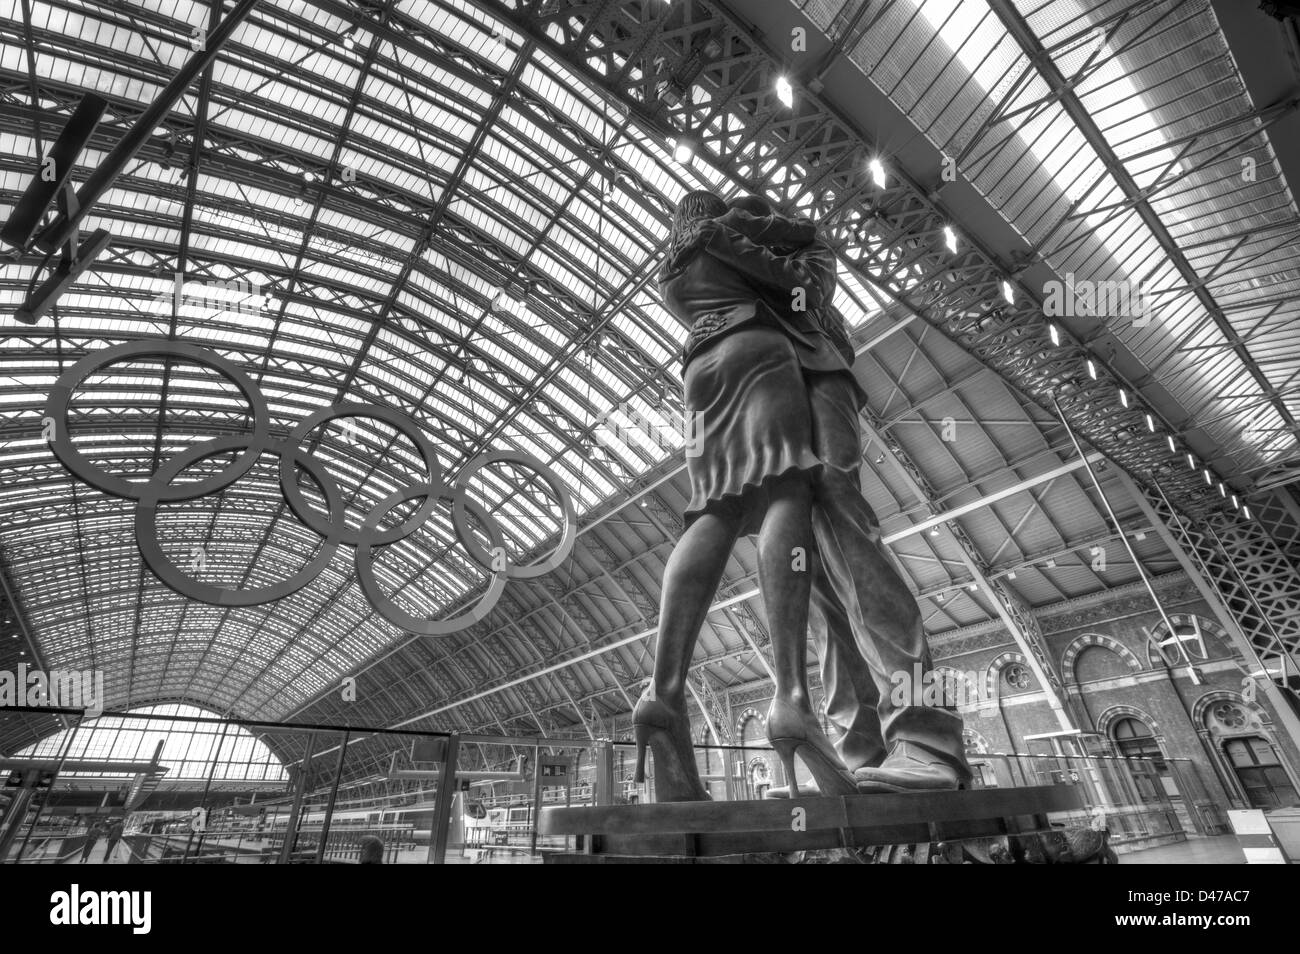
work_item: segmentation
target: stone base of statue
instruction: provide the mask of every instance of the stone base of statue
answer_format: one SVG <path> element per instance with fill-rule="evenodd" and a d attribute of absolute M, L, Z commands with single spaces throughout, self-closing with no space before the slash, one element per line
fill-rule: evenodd
<path fill-rule="evenodd" d="M 576 836 L 577 850 L 546 855 L 547 863 L 1064 863 L 1115 861 L 1104 833 L 1084 828 L 1052 828 L 1048 813 L 1081 810 L 1083 805 L 1076 786 L 1051 786 L 730 802 L 707 801 L 621 806 L 542 809 L 538 834 Z"/>

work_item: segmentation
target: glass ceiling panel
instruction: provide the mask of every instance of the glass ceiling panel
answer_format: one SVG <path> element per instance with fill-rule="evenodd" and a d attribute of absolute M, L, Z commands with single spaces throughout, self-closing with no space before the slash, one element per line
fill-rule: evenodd
<path fill-rule="evenodd" d="M 503 108 L 493 110 L 524 43 L 515 32 L 472 5 L 449 0 L 403 0 L 400 10 L 424 31 L 375 36 L 308 3 L 263 0 L 217 63 L 206 104 L 191 93 L 146 146 L 92 216 L 132 248 L 81 278 L 60 304 L 59 331 L 6 332 L 0 399 L 31 417 L 60 371 L 82 352 L 141 335 L 216 344 L 250 373 L 269 401 L 278 438 L 314 408 L 338 400 L 378 400 L 408 409 L 438 446 L 440 466 L 456 467 L 484 448 L 521 447 L 557 467 L 583 515 L 676 451 L 641 437 L 618 438 L 598 422 L 612 408 L 652 409 L 659 380 L 675 402 L 685 330 L 657 303 L 652 275 L 671 205 L 690 188 L 735 189 L 717 169 L 674 164 L 665 144 L 629 126 L 626 116 L 544 52 L 531 48 Z M 9 561 L 51 666 L 83 660 L 104 664 L 120 706 L 145 697 L 187 698 L 266 717 L 286 717 L 403 637 L 360 597 L 344 556 L 299 594 L 261 608 L 215 608 L 178 598 L 139 568 L 129 506 L 69 480 L 26 424 L 6 437 L 0 511 Z M 113 97 L 112 115 L 75 175 L 80 180 L 189 53 L 189 26 L 208 17 L 202 4 L 153 3 L 136 23 L 113 4 L 90 2 L 70 13 L 57 2 L 32 3 L 39 80 L 47 107 L 89 85 Z M 164 386 L 157 366 L 119 381 L 73 419 L 106 462 L 144 472 L 189 441 L 244 428 L 241 406 L 207 380 L 175 373 Z M 168 507 L 176 550 L 205 545 L 216 579 L 277 580 L 317 539 L 281 507 L 269 458 L 221 497 Z M 431 614 L 459 600 L 482 577 L 455 549 L 445 512 L 410 545 L 390 547 L 380 574 L 415 613 Z M 385 452 L 373 473 L 332 436 L 318 450 L 328 465 L 363 486 L 363 504 L 391 489 L 414 464 L 403 451 Z M 526 547 L 542 543 L 556 530 L 546 505 L 514 498 L 497 478 L 483 482 L 483 503 L 500 507 L 507 537 Z M 0 131 L 2 201 L 11 204 L 37 153 L 29 122 Z M 837 304 L 854 325 L 879 312 L 872 296 L 842 271 Z M 13 103 L 27 107 L 26 57 L 0 49 Z M 5 268 L 0 290 L 12 310 L 33 272 L 25 265 Z M 187 172 L 196 112 L 208 123 L 190 203 Z M 172 276 L 185 257 L 184 297 L 205 300 L 174 310 Z M 212 289 L 211 282 L 237 280 L 259 286 L 256 295 Z M 40 134 L 46 151 L 57 129 L 47 118 Z M 981 71 L 994 83 L 1006 64 L 990 63 Z M 462 651 L 469 638 L 454 637 L 445 651 Z"/>

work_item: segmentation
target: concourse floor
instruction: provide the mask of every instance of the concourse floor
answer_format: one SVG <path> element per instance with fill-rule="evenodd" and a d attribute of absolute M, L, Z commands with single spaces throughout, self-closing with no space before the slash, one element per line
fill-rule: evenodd
<path fill-rule="evenodd" d="M 1246 864 L 1246 859 L 1234 835 L 1194 838 L 1180 843 L 1136 851 L 1119 855 L 1119 864 Z"/>

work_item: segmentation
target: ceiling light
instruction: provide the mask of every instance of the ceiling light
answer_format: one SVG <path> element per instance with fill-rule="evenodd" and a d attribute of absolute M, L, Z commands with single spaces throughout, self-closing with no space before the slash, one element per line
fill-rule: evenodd
<path fill-rule="evenodd" d="M 958 243 L 956 234 L 951 226 L 944 226 L 945 243 L 950 252 L 956 254 L 958 250 Z"/>
<path fill-rule="evenodd" d="M 944 598 L 944 593 L 939 593 L 935 595 L 936 602 L 943 602 Z"/>
<path fill-rule="evenodd" d="M 1156 429 L 1155 424 L 1153 417 L 1149 412 L 1145 416 L 1146 422 L 1148 429 L 1151 433 L 1154 433 Z"/>
<path fill-rule="evenodd" d="M 1004 298 L 1008 304 L 1014 304 L 1014 291 L 1013 287 L 1009 281 L 1004 280 L 1002 283 L 1002 293 Z"/>
<path fill-rule="evenodd" d="M 1014 580 L 1018 577 L 1014 570 L 1008 572 L 1006 576 L 1008 580 Z"/>
<path fill-rule="evenodd" d="M 1176 455 L 1176 445 L 1174 440 L 1172 436 L 1167 436 L 1167 442 L 1171 453 Z"/>
<path fill-rule="evenodd" d="M 885 455 L 882 453 L 876 457 L 875 462 L 878 465 L 882 465 L 885 461 Z"/>
<path fill-rule="evenodd" d="M 1119 392 L 1120 402 L 1124 408 L 1129 408 L 1129 397 L 1127 391 L 1120 387 Z"/>
<path fill-rule="evenodd" d="M 1251 511 L 1248 505 L 1242 507 L 1242 513 L 1246 519 L 1252 519 Z"/>
<path fill-rule="evenodd" d="M 304 178 L 306 182 L 310 183 L 316 181 L 317 177 L 316 173 L 310 171 L 304 172 Z"/>
<path fill-rule="evenodd" d="M 1239 500 L 1236 494 L 1231 495 L 1231 500 L 1234 507 L 1238 509 L 1240 508 Z"/>
<path fill-rule="evenodd" d="M 868 164 L 868 168 L 871 174 L 874 184 L 879 188 L 885 188 L 887 184 L 887 177 L 882 162 L 877 158 L 872 158 Z"/>
<path fill-rule="evenodd" d="M 1203 469 L 1203 475 L 1205 480 L 1206 486 L 1212 486 L 1213 482 L 1210 471 L 1207 469 Z"/>
<path fill-rule="evenodd" d="M 1221 497 L 1226 499 L 1227 493 L 1225 486 L 1222 482 L 1218 482 L 1218 489 Z"/>
<path fill-rule="evenodd" d="M 930 536 L 937 537 L 941 534 L 937 526 L 933 526 L 929 531 Z"/>
<path fill-rule="evenodd" d="M 1186 458 L 1190 469 L 1194 470 L 1196 469 L 1195 458 L 1190 452 L 1186 454 Z"/>
<path fill-rule="evenodd" d="M 973 592 L 977 590 L 977 586 L 976 583 L 972 582 L 967 587 L 969 591 Z"/>
<path fill-rule="evenodd" d="M 1134 533 L 1134 539 L 1137 541 L 1143 541 L 1146 539 L 1146 535 L 1144 531 L 1138 531 Z"/>
<path fill-rule="evenodd" d="M 1054 568 L 1057 566 L 1056 562 L 1054 558 L 1050 558 L 1045 561 L 1045 568 Z"/>
<path fill-rule="evenodd" d="M 701 143 L 698 137 L 689 132 L 682 132 L 673 143 L 673 155 L 676 162 L 683 164 L 690 163 Z"/>
<path fill-rule="evenodd" d="M 1095 363 L 1091 359 L 1087 359 L 1087 366 L 1089 375 L 1092 380 L 1098 380 L 1098 375 Z"/>
<path fill-rule="evenodd" d="M 787 77 L 783 75 L 777 78 L 776 83 L 776 93 L 778 98 L 786 108 L 793 108 L 793 89 Z"/>

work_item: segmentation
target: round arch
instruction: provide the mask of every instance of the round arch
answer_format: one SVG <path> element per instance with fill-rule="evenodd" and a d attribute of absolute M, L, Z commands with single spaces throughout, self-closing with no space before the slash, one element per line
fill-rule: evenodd
<path fill-rule="evenodd" d="M 1132 718 L 1145 724 L 1164 750 L 1164 735 L 1157 721 L 1143 710 L 1129 704 L 1115 704 L 1102 711 L 1095 720 L 1098 732 L 1109 739 L 1114 725 L 1123 718 Z"/>
<path fill-rule="evenodd" d="M 1075 638 L 1067 647 L 1061 658 L 1061 678 L 1066 685 L 1078 685 L 1075 669 L 1075 665 L 1080 654 L 1086 649 L 1094 646 L 1106 649 L 1119 656 L 1131 673 L 1140 672 L 1144 668 L 1135 654 L 1126 646 L 1112 637 L 1093 633 L 1085 633 Z"/>
<path fill-rule="evenodd" d="M 1017 664 L 1024 666 L 1031 674 L 1031 678 L 1035 687 L 1040 688 L 1037 678 L 1033 676 L 1025 656 L 1021 653 L 1013 651 L 1007 651 L 994 658 L 989 664 L 986 670 L 986 684 L 989 688 L 991 696 L 1001 697 L 1002 693 L 1001 680 L 1003 671 L 1010 665 Z M 1022 691 L 1032 691 L 1030 688 Z"/>
<path fill-rule="evenodd" d="M 754 720 L 758 720 L 759 726 L 763 731 L 765 736 L 766 716 L 755 708 L 751 706 L 745 709 L 738 718 L 735 727 L 735 739 L 740 743 L 744 738 L 744 732 L 748 723 Z"/>
<path fill-rule="evenodd" d="M 1237 654 L 1232 648 L 1233 644 L 1227 632 L 1218 623 L 1197 614 L 1182 613 L 1169 615 L 1170 622 L 1176 627 L 1198 627 L 1201 634 L 1200 647 L 1192 640 L 1187 640 L 1188 654 L 1194 662 L 1204 661 L 1210 657 L 1210 648 L 1204 646 L 1204 636 L 1214 636 L 1235 658 Z M 1150 630 L 1151 637 L 1147 640 L 1147 655 L 1150 668 L 1163 668 L 1168 664 L 1160 655 L 1158 644 L 1170 636 L 1169 626 L 1162 620 Z M 1172 644 L 1167 651 L 1174 662 L 1182 662 L 1182 656 Z"/>

